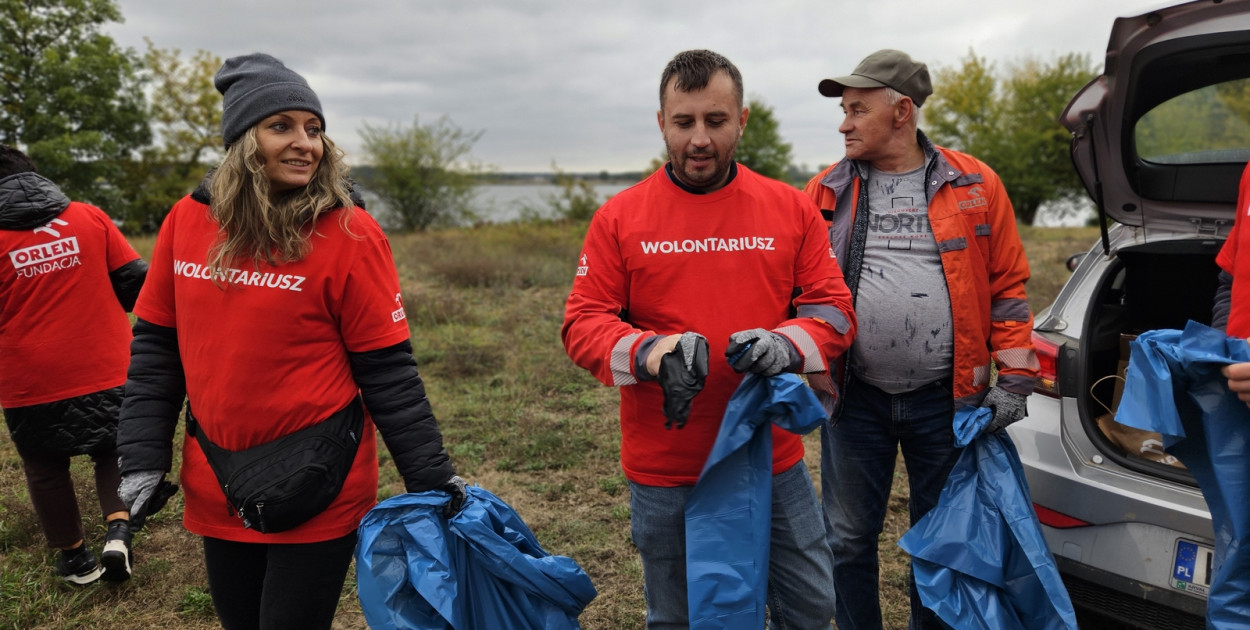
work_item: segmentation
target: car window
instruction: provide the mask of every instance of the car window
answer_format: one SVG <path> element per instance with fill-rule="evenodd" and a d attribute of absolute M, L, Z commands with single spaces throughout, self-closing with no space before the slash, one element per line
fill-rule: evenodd
<path fill-rule="evenodd" d="M 1160 164 L 1175 164 L 1246 163 L 1250 158 L 1250 79 L 1238 79 L 1205 87 L 1181 94 L 1156 106 L 1139 119 L 1134 128 L 1134 137 L 1138 158 L 1145 162 Z"/>

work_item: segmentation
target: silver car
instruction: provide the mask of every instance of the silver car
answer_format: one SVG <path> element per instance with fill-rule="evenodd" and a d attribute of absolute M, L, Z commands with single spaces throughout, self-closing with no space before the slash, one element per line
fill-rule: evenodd
<path fill-rule="evenodd" d="M 1209 324 L 1218 272 L 1214 259 L 1232 225 L 1239 178 L 1250 154 L 1250 0 L 1201 0 L 1114 21 L 1103 74 L 1079 91 L 1061 115 L 1061 123 L 1072 132 L 1072 160 L 1108 228 L 1088 252 L 1076 257 L 1075 271 L 1051 306 L 1036 315 L 1034 337 L 1043 373 L 1029 402 L 1027 418 L 1008 429 L 1020 453 L 1044 533 L 1073 600 L 1092 627 L 1203 628 L 1213 543 L 1210 515 L 1197 485 L 1182 465 L 1162 452 L 1158 436 L 1131 430 L 1113 421 L 1129 341 L 1136 333 L 1163 328 L 1183 328 L 1188 319 Z"/>

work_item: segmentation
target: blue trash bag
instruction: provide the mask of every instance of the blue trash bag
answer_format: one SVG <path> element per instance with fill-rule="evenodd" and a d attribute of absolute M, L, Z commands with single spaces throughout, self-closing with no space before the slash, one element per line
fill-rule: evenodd
<path fill-rule="evenodd" d="M 966 407 L 955 414 L 952 424 L 955 438 L 955 447 L 964 448 L 970 444 L 993 419 L 993 409 L 980 407 Z"/>
<path fill-rule="evenodd" d="M 729 401 L 716 441 L 685 507 L 687 572 L 690 627 L 694 629 L 757 630 L 764 627 L 771 524 L 772 456 L 772 424 L 799 435 L 812 431 L 827 419 L 818 398 L 797 375 L 789 373 L 769 377 L 747 374 Z"/>
<path fill-rule="evenodd" d="M 1183 331 L 1167 329 L 1144 332 L 1133 341 L 1123 394 L 1115 419 L 1125 425 L 1162 434 L 1165 452 L 1177 457 L 1195 478 L 1207 502 L 1215 534 L 1215 551 L 1207 607 L 1207 627 L 1213 629 L 1246 628 L 1250 617 L 1250 461 L 1247 457 L 1247 444 L 1250 440 L 1250 408 L 1227 388 L 1227 380 L 1219 371 L 1225 365 L 1250 361 L 1250 347 L 1244 339 L 1228 336 L 1218 330 L 1190 321 Z"/>
<path fill-rule="evenodd" d="M 572 558 L 550 555 L 542 549 L 531 531 L 509 505 L 481 487 L 469 485 L 464 510 L 448 520 L 441 513 L 448 500 L 447 493 L 437 490 L 399 495 L 380 503 L 367 513 L 358 529 L 359 539 L 356 551 L 357 591 L 367 623 L 374 630 L 452 629 L 456 630 L 535 629 L 579 629 L 578 616 L 597 594 L 589 578 Z"/>
<path fill-rule="evenodd" d="M 944 486 L 937 505 L 900 539 L 898 545 L 911 555 L 916 584 L 922 603 L 951 628 L 995 630 L 1077 630 L 1075 611 L 1045 541 L 1036 516 L 1017 451 L 1006 432 L 977 435 L 993 418 L 990 409 L 968 407 L 956 413 L 954 424 L 957 445 L 965 445 Z"/>

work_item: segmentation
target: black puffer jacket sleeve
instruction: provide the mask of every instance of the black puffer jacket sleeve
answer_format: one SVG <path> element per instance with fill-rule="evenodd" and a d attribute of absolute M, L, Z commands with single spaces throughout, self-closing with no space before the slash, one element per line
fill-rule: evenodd
<path fill-rule="evenodd" d="M 442 437 L 419 375 L 410 342 L 405 342 L 373 351 L 349 354 L 353 376 L 361 391 L 363 401 L 394 460 L 408 492 L 420 492 L 437 488 L 445 483 L 456 473 L 443 444 Z"/>
<path fill-rule="evenodd" d="M 156 470 L 167 472 L 172 468 L 173 439 L 186 393 L 185 377 L 178 347 L 176 329 L 156 325 L 138 318 L 133 328 L 133 339 L 131 345 L 131 358 L 119 421 L 117 441 L 121 473 Z"/>
<path fill-rule="evenodd" d="M 1231 312 L 1231 296 L 1233 280 L 1233 276 L 1226 271 L 1220 270 L 1218 277 L 1218 283 L 1213 305 L 1211 326 L 1222 331 L 1226 331 L 1227 325 Z"/>
<path fill-rule="evenodd" d="M 127 312 L 131 312 L 144 282 L 149 267 L 147 263 L 141 259 L 136 259 L 109 272 L 110 280 L 115 294 L 118 300 Z"/>

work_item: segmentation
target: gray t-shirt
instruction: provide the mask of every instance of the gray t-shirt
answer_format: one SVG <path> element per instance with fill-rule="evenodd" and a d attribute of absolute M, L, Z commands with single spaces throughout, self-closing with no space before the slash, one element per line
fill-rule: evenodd
<path fill-rule="evenodd" d="M 862 270 L 858 285 L 855 307 L 858 323 L 858 331 L 852 349 L 856 377 L 889 393 L 909 392 L 949 375 L 953 360 L 953 341 L 951 303 L 937 247 L 929 222 L 923 167 L 907 173 L 888 173 L 870 169 L 864 187 L 868 195 L 868 228 Z"/>

